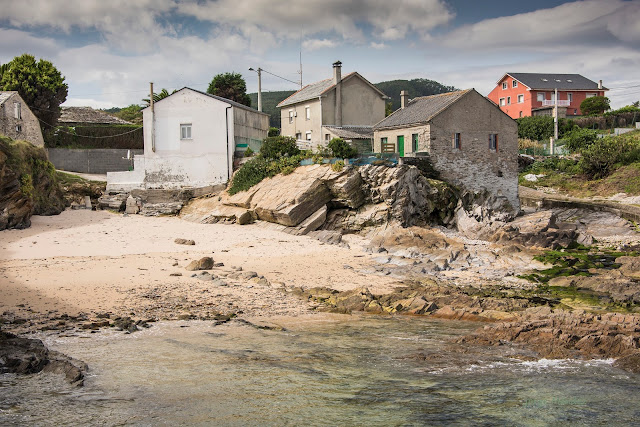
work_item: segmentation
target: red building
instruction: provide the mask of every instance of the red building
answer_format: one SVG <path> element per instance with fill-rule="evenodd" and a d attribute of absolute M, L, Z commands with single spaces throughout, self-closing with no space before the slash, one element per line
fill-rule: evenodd
<path fill-rule="evenodd" d="M 597 83 L 577 74 L 551 74 L 529 73 L 506 73 L 497 83 L 496 87 L 489 93 L 488 98 L 499 106 L 506 114 L 515 119 L 520 117 L 536 115 L 552 115 L 553 107 L 555 103 L 555 91 L 557 88 L 558 98 L 559 116 L 574 116 L 581 115 L 580 104 L 584 99 L 594 96 L 603 96 L 608 89 L 602 86 L 602 81 Z"/>

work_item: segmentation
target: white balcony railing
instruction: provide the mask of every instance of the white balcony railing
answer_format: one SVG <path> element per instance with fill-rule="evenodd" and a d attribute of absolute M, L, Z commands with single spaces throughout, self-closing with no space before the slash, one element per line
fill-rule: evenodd
<path fill-rule="evenodd" d="M 562 107 L 566 107 L 570 105 L 570 101 L 568 100 L 558 100 L 557 103 L 558 106 Z M 554 106 L 556 102 L 557 101 L 551 100 L 543 100 L 542 102 L 542 106 Z"/>

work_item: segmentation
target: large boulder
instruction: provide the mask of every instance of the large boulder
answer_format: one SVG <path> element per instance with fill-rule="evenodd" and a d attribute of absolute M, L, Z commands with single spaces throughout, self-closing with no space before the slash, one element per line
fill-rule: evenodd
<path fill-rule="evenodd" d="M 25 228 L 31 225 L 30 219 L 32 215 L 57 215 L 65 209 L 65 203 L 61 189 L 58 183 L 54 167 L 48 160 L 45 150 L 41 147 L 37 147 L 26 141 L 14 141 L 5 137 L 0 137 L 0 230 L 11 228 Z"/>

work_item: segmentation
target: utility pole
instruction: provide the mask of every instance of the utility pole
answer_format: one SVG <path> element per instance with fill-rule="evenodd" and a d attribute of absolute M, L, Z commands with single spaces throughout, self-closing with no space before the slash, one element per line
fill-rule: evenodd
<path fill-rule="evenodd" d="M 151 122 L 151 146 L 152 152 L 155 152 L 155 122 L 154 105 L 154 101 L 153 82 L 150 82 L 150 100 Z"/>
<path fill-rule="evenodd" d="M 555 90 L 554 101 L 554 137 L 553 141 L 551 145 L 551 155 L 555 155 L 555 143 L 558 139 L 558 91 L 556 86 Z"/>
<path fill-rule="evenodd" d="M 261 72 L 263 71 L 260 67 L 256 70 L 250 66 L 249 70 L 257 72 L 258 78 L 258 95 L 257 93 L 258 99 L 258 111 L 262 113 L 262 104 L 261 83 Z"/>

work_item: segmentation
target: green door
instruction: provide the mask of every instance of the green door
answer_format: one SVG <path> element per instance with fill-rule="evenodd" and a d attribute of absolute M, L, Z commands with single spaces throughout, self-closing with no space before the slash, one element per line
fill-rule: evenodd
<path fill-rule="evenodd" d="M 404 136 L 402 135 L 397 137 L 397 144 L 398 152 L 400 157 L 404 157 Z"/>

